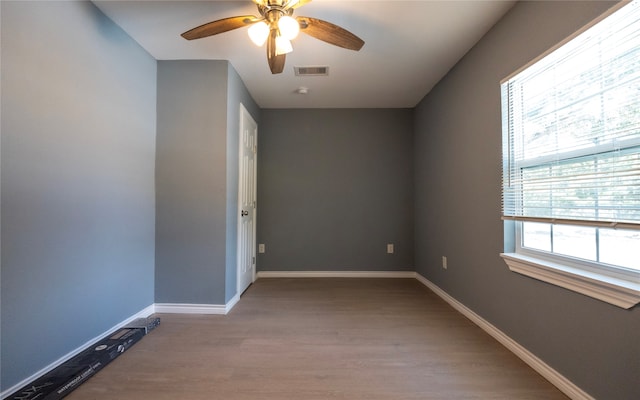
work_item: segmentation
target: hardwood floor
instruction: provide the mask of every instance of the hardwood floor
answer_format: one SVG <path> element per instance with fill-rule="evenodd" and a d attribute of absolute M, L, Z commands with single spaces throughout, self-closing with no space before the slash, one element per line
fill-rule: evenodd
<path fill-rule="evenodd" d="M 161 314 L 161 325 L 142 340 L 71 394 L 66 399 L 137 399 L 310 400 L 343 399 L 347 400 L 462 399 L 568 399 L 562 393 L 492 338 L 414 279 L 260 279 L 251 286 L 227 316 Z"/>

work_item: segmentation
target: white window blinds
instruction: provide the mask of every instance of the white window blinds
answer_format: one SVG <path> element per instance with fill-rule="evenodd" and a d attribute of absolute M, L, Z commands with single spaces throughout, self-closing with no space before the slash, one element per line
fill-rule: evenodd
<path fill-rule="evenodd" d="M 636 0 L 626 5 L 559 48 L 502 83 L 503 131 L 503 217 L 509 219 L 640 229 L 640 2 Z"/>

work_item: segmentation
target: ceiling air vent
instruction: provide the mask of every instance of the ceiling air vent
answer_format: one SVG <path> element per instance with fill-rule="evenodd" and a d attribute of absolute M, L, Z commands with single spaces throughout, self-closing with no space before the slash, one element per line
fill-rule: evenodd
<path fill-rule="evenodd" d="M 297 76 L 328 76 L 329 66 L 294 66 L 295 74 Z"/>

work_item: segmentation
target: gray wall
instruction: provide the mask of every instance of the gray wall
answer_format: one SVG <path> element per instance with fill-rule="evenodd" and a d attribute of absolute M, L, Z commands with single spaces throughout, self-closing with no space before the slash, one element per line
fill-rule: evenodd
<path fill-rule="evenodd" d="M 258 168 L 258 242 L 266 244 L 266 253 L 258 255 L 258 271 L 350 270 L 413 270 L 413 234 L 412 111 L 407 109 L 312 109 L 279 110 L 271 109 L 262 111 L 259 137 Z M 395 254 L 386 254 L 386 243 L 395 243 Z"/>
<path fill-rule="evenodd" d="M 415 110 L 416 270 L 502 330 L 597 399 L 640 399 L 640 340 L 640 309 L 625 310 L 579 294 L 510 272 L 499 256 L 503 248 L 503 224 L 500 219 L 501 153 L 501 130 L 499 81 L 567 36 L 614 4 L 599 2 L 520 2 L 501 20 L 423 100 Z M 441 269 L 441 258 L 448 255 L 448 270 Z"/>
<path fill-rule="evenodd" d="M 89 2 L 17 2 L 1 1 L 2 22 L 1 185 L 2 252 L 1 313 L 2 391 L 10 387 L 120 322 L 153 303 L 154 261 L 154 167 L 156 108 L 156 61 Z"/>
<path fill-rule="evenodd" d="M 239 103 L 244 102 L 257 121 L 258 109 L 232 66 L 226 61 L 187 61 L 158 61 L 158 114 L 156 176 L 157 208 L 156 219 L 156 302 L 167 303 L 224 304 L 235 295 L 237 202 Z"/>
<path fill-rule="evenodd" d="M 226 192 L 226 125 L 227 61 L 158 61 L 158 102 L 156 176 L 157 209 L 156 216 L 156 302 L 165 303 L 224 304 L 225 288 Z"/>

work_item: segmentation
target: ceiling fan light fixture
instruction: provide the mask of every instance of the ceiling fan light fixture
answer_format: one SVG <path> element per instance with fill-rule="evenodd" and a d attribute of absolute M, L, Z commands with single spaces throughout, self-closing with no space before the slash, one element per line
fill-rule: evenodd
<path fill-rule="evenodd" d="M 252 25 L 248 30 L 248 34 L 252 42 L 258 46 L 262 46 L 266 41 L 269 35 L 270 30 L 268 24 L 262 21 Z"/>
<path fill-rule="evenodd" d="M 292 17 L 294 10 L 312 1 L 313 0 L 252 0 L 257 7 L 260 16 L 248 15 L 241 15 L 219 19 L 195 27 L 181 34 L 184 39 L 191 40 L 204 38 L 241 28 L 247 27 L 250 39 L 258 46 L 262 46 L 266 41 L 267 61 L 272 74 L 282 74 L 287 54 L 293 51 L 291 42 L 301 30 L 307 35 L 335 46 L 357 51 L 364 45 L 364 41 L 352 33 L 339 26 L 320 19 L 302 16 Z"/>
<path fill-rule="evenodd" d="M 277 36 L 275 40 L 276 48 L 276 55 L 283 55 L 292 52 L 293 50 L 291 42 L 286 38 L 282 36 Z"/>
<path fill-rule="evenodd" d="M 287 15 L 281 16 L 278 21 L 278 28 L 282 36 L 289 40 L 292 40 L 296 38 L 300 30 L 299 24 L 293 17 Z"/>

